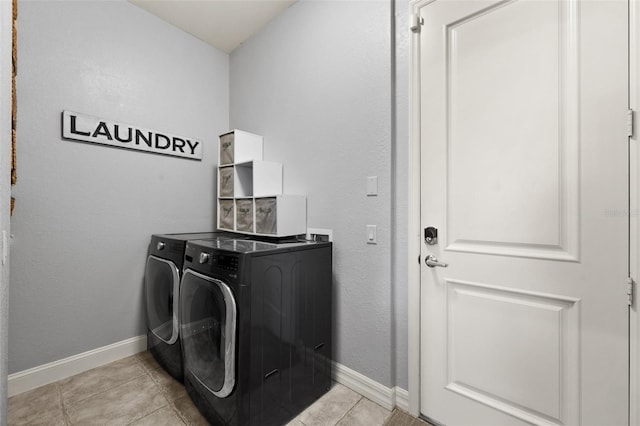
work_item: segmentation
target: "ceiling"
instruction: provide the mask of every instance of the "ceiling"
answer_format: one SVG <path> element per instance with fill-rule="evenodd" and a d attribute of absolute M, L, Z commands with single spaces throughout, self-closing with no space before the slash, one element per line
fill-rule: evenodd
<path fill-rule="evenodd" d="M 167 22 L 227 53 L 232 51 L 258 31 L 297 0 L 128 0 L 133 4 L 157 16 Z"/>

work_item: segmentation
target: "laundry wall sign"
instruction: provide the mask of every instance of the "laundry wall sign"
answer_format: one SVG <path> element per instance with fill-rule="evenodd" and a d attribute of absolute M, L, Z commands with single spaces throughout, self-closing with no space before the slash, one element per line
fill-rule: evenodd
<path fill-rule="evenodd" d="M 65 110 L 62 114 L 62 137 L 67 140 L 87 142 L 160 154 L 199 160 L 202 160 L 202 142 L 196 139 L 138 127 Z"/>

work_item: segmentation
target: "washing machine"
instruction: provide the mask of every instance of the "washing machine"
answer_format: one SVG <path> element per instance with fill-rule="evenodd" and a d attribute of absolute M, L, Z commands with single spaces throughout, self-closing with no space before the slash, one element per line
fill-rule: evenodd
<path fill-rule="evenodd" d="M 153 235 L 149 247 L 145 271 L 145 295 L 147 318 L 147 336 L 148 348 L 160 365 L 176 379 L 182 381 L 183 377 L 181 347 L 180 349 L 178 317 L 179 286 L 183 264 L 186 243 L 189 239 L 226 238 L 234 238 L 233 234 L 222 232 L 208 232 L 204 233 L 162 234 Z"/>
<path fill-rule="evenodd" d="M 209 422 L 216 425 L 282 425 L 292 419 L 331 387 L 332 349 L 332 244 L 328 242 L 287 241 L 282 242 L 230 239 L 187 242 L 180 296 L 180 339 L 182 343 L 185 387 L 194 403 Z"/>

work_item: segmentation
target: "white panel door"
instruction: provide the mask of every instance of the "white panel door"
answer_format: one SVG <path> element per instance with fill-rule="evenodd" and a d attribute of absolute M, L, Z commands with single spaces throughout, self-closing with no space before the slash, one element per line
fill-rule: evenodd
<path fill-rule="evenodd" d="M 626 294 L 628 267 L 628 142 L 625 119 L 628 105 L 627 50 L 627 1 L 506 0 L 434 0 L 419 7 L 423 23 L 420 34 L 421 182 L 421 225 L 439 229 L 436 245 L 421 244 L 421 414 L 445 425 L 589 424 L 609 425 L 628 424 L 628 313 Z M 427 267 L 424 261 L 431 254 L 449 267 Z"/>

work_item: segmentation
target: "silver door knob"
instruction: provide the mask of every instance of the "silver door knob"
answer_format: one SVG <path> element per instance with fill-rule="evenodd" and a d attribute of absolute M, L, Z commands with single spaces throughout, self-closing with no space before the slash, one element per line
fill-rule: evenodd
<path fill-rule="evenodd" d="M 438 267 L 448 267 L 448 263 L 438 261 L 438 260 L 435 256 L 431 255 L 427 255 L 425 259 L 425 263 L 427 266 L 432 268 L 437 266 Z"/>

